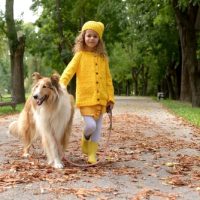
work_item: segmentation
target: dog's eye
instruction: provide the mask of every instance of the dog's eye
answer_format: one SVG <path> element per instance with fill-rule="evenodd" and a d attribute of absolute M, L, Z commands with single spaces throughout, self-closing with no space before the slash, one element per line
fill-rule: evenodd
<path fill-rule="evenodd" d="M 43 88 L 47 88 L 44 84 Z"/>

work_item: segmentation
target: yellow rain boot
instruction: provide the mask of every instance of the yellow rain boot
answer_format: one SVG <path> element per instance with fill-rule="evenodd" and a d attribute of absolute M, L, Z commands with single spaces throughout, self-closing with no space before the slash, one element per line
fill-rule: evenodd
<path fill-rule="evenodd" d="M 98 143 L 90 141 L 89 140 L 88 147 L 88 162 L 91 164 L 93 164 L 97 162 L 96 157 L 96 153 L 98 149 Z"/>
<path fill-rule="evenodd" d="M 82 153 L 88 155 L 88 147 L 89 139 L 87 140 L 84 135 L 83 133 L 81 141 L 81 147 Z"/>

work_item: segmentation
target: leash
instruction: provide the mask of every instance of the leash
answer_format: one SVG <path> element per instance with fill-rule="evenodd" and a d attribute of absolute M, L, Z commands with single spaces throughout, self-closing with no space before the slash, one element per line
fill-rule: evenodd
<path fill-rule="evenodd" d="M 105 158 L 109 144 L 111 134 L 112 128 L 112 111 L 109 107 L 107 110 L 107 112 L 109 119 L 108 137 L 106 141 L 105 148 L 104 146 L 104 151 L 101 159 L 99 159 L 96 163 L 92 164 L 78 164 L 70 160 L 65 156 L 64 159 L 66 161 L 70 164 L 77 167 L 90 167 L 95 166 L 102 162 L 104 159 L 105 161 Z"/>

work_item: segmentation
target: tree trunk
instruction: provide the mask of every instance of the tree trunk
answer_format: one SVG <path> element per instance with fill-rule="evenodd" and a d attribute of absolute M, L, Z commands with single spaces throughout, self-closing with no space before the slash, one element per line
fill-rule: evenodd
<path fill-rule="evenodd" d="M 40 63 L 39 65 L 40 61 L 39 60 L 40 58 L 33 56 L 30 57 L 30 62 L 28 64 L 28 68 L 27 73 L 28 71 L 27 79 L 25 83 L 26 88 L 25 86 L 25 88 L 29 91 L 31 90 L 33 80 L 32 82 L 32 74 L 35 72 L 40 72 Z"/>
<path fill-rule="evenodd" d="M 171 99 L 175 99 L 175 95 L 174 86 L 172 79 L 173 78 L 169 75 L 171 74 L 167 75 L 166 76 L 167 83 L 169 95 L 170 100 Z"/>
<path fill-rule="evenodd" d="M 140 65 L 142 66 L 141 70 L 142 74 L 141 72 L 142 80 L 142 91 L 141 92 L 142 96 L 146 96 L 147 94 L 148 83 L 149 73 L 149 67 L 144 65 L 145 64 Z"/>
<path fill-rule="evenodd" d="M 132 77 L 134 84 L 134 90 L 135 96 L 138 96 L 139 95 L 138 84 L 138 77 L 140 72 L 142 68 L 143 67 L 138 68 L 134 67 L 132 67 Z"/>
<path fill-rule="evenodd" d="M 190 83 L 189 78 L 189 73 L 187 68 L 183 63 L 182 65 L 181 80 L 181 84 L 180 99 L 182 101 L 186 101 L 191 102 L 192 100 L 192 95 Z"/>
<path fill-rule="evenodd" d="M 176 95 L 176 100 L 180 100 L 181 82 L 182 66 L 181 64 L 182 62 L 181 48 L 180 39 L 178 43 L 179 49 L 178 47 L 179 51 L 179 62 L 177 66 L 175 67 L 176 81 L 176 87 L 175 91 Z M 190 94 L 189 96 L 191 96 Z"/>
<path fill-rule="evenodd" d="M 23 35 L 19 37 L 17 37 L 17 31 L 16 33 L 15 23 L 13 15 L 13 6 L 14 0 L 6 0 L 6 12 L 5 10 L 6 19 L 7 31 L 7 35 L 9 43 L 10 54 L 11 64 L 11 81 L 12 91 L 12 95 L 14 99 L 17 103 L 21 103 L 25 102 L 25 98 L 24 81 L 23 62 L 24 51 L 25 47 L 25 38 Z"/>
<path fill-rule="evenodd" d="M 177 67 L 175 68 L 175 72 L 176 76 L 175 74 L 176 80 L 175 78 L 176 84 L 175 82 L 176 87 L 175 88 L 175 99 L 178 100 L 180 99 L 180 95 L 181 83 L 181 72 L 182 74 L 181 69 L 181 64 L 179 63 Z"/>
<path fill-rule="evenodd" d="M 138 80 L 136 79 L 134 79 L 134 90 L 135 96 L 138 96 L 139 95 L 138 86 Z"/>
<path fill-rule="evenodd" d="M 180 81 L 180 76 L 179 72 L 180 74 L 180 68 L 179 70 L 180 66 L 178 65 L 176 65 L 176 60 L 171 59 L 170 63 L 168 65 L 166 76 L 167 85 L 168 89 L 169 97 L 171 99 L 179 99 L 179 86 L 181 84 L 177 82 Z M 189 96 L 191 95 L 186 95 Z"/>
<path fill-rule="evenodd" d="M 122 92 L 122 85 L 120 81 L 120 83 L 118 82 L 117 81 L 115 85 L 117 86 L 114 88 L 117 88 L 117 95 L 121 96 Z"/>
<path fill-rule="evenodd" d="M 131 85 L 129 80 L 126 80 L 126 96 L 130 96 L 130 91 L 131 91 L 130 87 Z"/>
<path fill-rule="evenodd" d="M 195 27 L 199 5 L 195 5 L 194 7 L 192 3 L 189 3 L 188 7 L 184 10 L 181 10 L 178 5 L 178 0 L 172 0 L 174 10 L 175 10 L 176 19 L 178 26 L 182 52 L 182 73 L 181 94 L 181 98 L 182 100 L 186 100 L 191 98 L 192 102 L 192 106 L 196 107 L 200 107 L 200 69 L 198 68 L 197 51 L 197 40 Z M 191 90 L 191 96 L 186 97 L 185 93 L 189 91 L 189 86 Z M 187 80 L 187 73 L 189 78 Z M 186 81 L 189 80 L 189 82 Z"/>
<path fill-rule="evenodd" d="M 145 72 L 143 71 L 145 71 L 145 67 L 143 63 L 141 66 L 141 80 L 140 78 L 141 82 L 140 80 L 141 88 L 142 92 L 141 90 L 140 93 L 143 97 L 144 95 L 144 85 L 145 77 L 144 76 Z"/>

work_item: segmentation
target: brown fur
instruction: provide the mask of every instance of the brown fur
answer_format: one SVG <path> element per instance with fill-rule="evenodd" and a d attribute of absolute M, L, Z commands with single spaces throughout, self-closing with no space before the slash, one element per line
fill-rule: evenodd
<path fill-rule="evenodd" d="M 23 142 L 24 146 L 24 153 L 23 155 L 27 157 L 29 154 L 29 150 L 35 138 L 40 137 L 42 141 L 42 144 L 48 159 L 49 164 L 53 164 L 54 168 L 63 168 L 62 158 L 68 143 L 73 119 L 74 109 L 74 101 L 72 96 L 68 94 L 65 88 L 59 84 L 59 76 L 54 74 L 50 78 L 42 77 L 39 73 L 35 72 L 32 77 L 33 81 L 32 94 L 27 100 L 23 109 L 19 116 L 18 120 L 11 123 L 9 127 L 9 133 L 17 137 Z"/>

